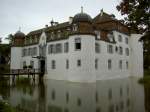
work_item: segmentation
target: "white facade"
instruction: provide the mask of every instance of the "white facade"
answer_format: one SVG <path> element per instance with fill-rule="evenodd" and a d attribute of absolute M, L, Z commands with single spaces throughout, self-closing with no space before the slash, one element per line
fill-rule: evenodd
<path fill-rule="evenodd" d="M 47 41 L 47 43 L 43 44 L 46 48 L 45 57 L 45 73 L 44 77 L 46 78 L 60 80 L 66 80 L 76 82 L 94 82 L 97 80 L 109 79 L 116 78 L 121 78 L 131 76 L 143 77 L 143 48 L 142 43 L 138 41 L 141 36 L 142 35 L 134 34 L 128 35 L 115 31 L 113 31 L 113 37 L 115 41 L 115 43 L 113 43 L 101 40 L 98 38 L 96 39 L 95 35 L 88 34 L 84 34 L 78 35 L 79 34 L 70 35 L 67 39 L 52 41 Z M 39 63 L 40 63 L 38 59 L 33 57 L 41 55 L 39 50 L 39 46 L 41 45 L 41 41 L 40 40 L 39 44 L 21 47 L 12 47 L 11 50 L 11 69 L 23 69 L 23 64 L 30 65 L 32 61 L 32 63 L 34 68 L 38 69 L 40 67 Z M 56 47 L 55 45 L 59 46 L 57 50 L 55 49 L 57 51 L 50 51 L 49 45 Z M 43 31 L 40 38 L 44 38 L 45 40 L 39 39 L 45 42 L 47 37 L 43 34 L 44 32 Z M 28 50 L 33 48 L 36 47 L 36 49 L 35 53 L 30 53 Z M 27 55 L 23 56 L 22 55 L 24 49 L 27 49 Z M 65 43 L 68 43 L 68 48 L 67 46 L 68 51 L 64 51 L 65 49 Z M 96 44 L 98 44 L 98 51 L 95 51 Z M 76 40 L 78 44 L 79 43 L 77 46 L 78 47 L 76 50 Z"/>

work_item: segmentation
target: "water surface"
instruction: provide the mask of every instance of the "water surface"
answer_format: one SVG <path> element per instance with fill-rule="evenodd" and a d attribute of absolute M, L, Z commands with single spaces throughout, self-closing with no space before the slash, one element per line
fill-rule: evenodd
<path fill-rule="evenodd" d="M 12 84 L 8 83 L 8 81 L 1 81 L 0 86 L 0 94 L 4 100 L 8 101 L 9 102 L 11 106 L 15 107 L 17 110 L 25 112 L 145 112 L 145 107 L 148 111 L 149 105 L 149 100 L 148 102 L 149 97 L 148 90 L 150 93 L 150 89 L 146 88 L 145 89 L 142 85 L 138 84 L 137 79 L 133 78 L 126 78 L 122 79 L 118 79 L 108 80 L 98 81 L 95 83 L 73 83 L 65 81 L 48 80 L 44 80 L 40 83 L 26 80 L 21 82 L 22 81 L 16 81 L 16 82 Z"/>

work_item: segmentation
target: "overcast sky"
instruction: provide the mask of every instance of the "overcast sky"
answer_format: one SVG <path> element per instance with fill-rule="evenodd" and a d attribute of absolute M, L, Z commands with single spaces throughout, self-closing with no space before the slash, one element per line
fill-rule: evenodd
<path fill-rule="evenodd" d="M 59 22 L 59 23 L 63 22 L 68 21 L 69 16 L 73 16 L 81 11 L 81 6 L 83 6 L 83 8 L 84 12 L 89 14 L 92 18 L 96 16 L 96 15 L 101 12 L 99 11 L 103 8 L 104 11 L 110 14 L 115 14 L 116 18 L 120 19 L 121 18 L 120 14 L 116 9 L 116 5 L 120 3 L 118 2 L 121 0 L 0 0 L 0 37 L 3 37 L 3 42 L 7 42 L 5 41 L 7 40 L 4 41 L 4 37 L 6 37 L 11 33 L 13 34 L 20 29 L 18 28 L 21 27 L 21 31 L 25 33 L 26 34 L 34 30 L 45 27 L 45 24 L 51 25 L 50 24 L 49 22 L 52 20 L 53 17 L 53 20 Z"/>

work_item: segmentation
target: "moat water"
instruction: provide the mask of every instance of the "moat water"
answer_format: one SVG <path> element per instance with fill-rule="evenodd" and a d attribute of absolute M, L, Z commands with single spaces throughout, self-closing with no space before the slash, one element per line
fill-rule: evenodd
<path fill-rule="evenodd" d="M 65 81 L 48 80 L 44 80 L 39 83 L 40 82 L 35 82 L 27 80 L 18 80 L 14 83 L 9 84 L 9 81 L 5 80 L 1 80 L 0 83 L 0 98 L 6 101 L 12 106 L 18 110 L 18 112 L 148 112 L 150 111 L 149 107 L 150 103 L 150 89 L 149 87 L 145 87 L 142 85 L 138 83 L 137 79 L 133 78 L 125 78 L 123 79 L 118 79 L 98 81 L 95 83 L 73 83 Z"/>

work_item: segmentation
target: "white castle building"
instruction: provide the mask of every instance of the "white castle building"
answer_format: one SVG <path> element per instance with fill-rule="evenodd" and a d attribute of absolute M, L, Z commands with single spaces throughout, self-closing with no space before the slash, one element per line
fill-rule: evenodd
<path fill-rule="evenodd" d="M 47 78 L 59 80 L 64 80 L 78 82 L 94 82 L 97 80 L 109 79 L 114 78 L 119 78 L 131 76 L 142 77 L 143 75 L 143 45 L 139 40 L 141 36 L 140 34 L 135 34 L 130 31 L 128 27 L 114 17 L 114 15 L 110 15 L 106 13 L 101 10 L 101 13 L 92 19 L 90 16 L 82 11 L 74 16 L 75 17 L 70 17 L 68 22 L 60 23 L 52 21 L 50 26 L 47 25 L 43 28 L 38 30 L 32 31 L 26 35 L 20 31 L 15 34 L 14 35 L 11 50 L 11 69 L 22 69 L 26 66 L 32 65 L 31 66 L 36 69 L 40 69 L 45 71 L 44 78 Z"/>

